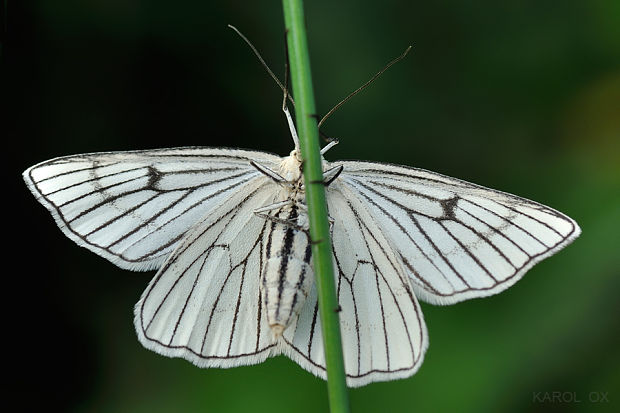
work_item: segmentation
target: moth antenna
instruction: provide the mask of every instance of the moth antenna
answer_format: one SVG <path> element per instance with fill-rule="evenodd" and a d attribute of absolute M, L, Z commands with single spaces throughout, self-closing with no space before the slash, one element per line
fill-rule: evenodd
<path fill-rule="evenodd" d="M 369 80 L 346 97 L 342 100 L 336 105 L 319 121 L 318 126 L 320 128 L 327 118 L 328 118 L 340 107 L 354 96 L 363 90 L 376 80 L 380 76 L 388 69 L 393 65 L 403 59 L 408 53 L 411 50 L 412 46 L 409 46 L 401 55 L 391 61 L 381 70 L 377 73 Z"/>
<path fill-rule="evenodd" d="M 235 26 L 228 24 L 227 26 L 236 32 L 242 39 L 248 45 L 260 62 L 261 64 L 271 77 L 283 91 L 285 91 L 285 87 L 282 83 L 269 67 L 264 60 L 259 52 L 254 45 L 250 42 L 248 38 L 239 31 Z M 294 107 L 294 101 L 292 97 L 288 94 L 288 99 Z"/>

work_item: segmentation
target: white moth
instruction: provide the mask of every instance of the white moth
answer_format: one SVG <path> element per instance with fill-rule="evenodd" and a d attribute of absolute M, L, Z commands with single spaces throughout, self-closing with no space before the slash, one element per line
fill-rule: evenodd
<path fill-rule="evenodd" d="M 62 231 L 72 240 L 125 269 L 137 271 L 159 270 L 135 307 L 135 328 L 142 345 L 168 357 L 182 357 L 200 367 L 230 367 L 257 363 L 283 353 L 317 376 L 327 377 L 313 271 L 299 146 L 287 111 L 296 147 L 287 158 L 258 151 L 193 147 L 142 151 L 97 153 L 60 157 L 36 165 L 23 172 L 24 180 L 37 199 L 50 211 Z M 352 386 L 412 376 L 421 365 L 429 339 L 418 300 L 443 305 L 499 293 L 518 281 L 530 267 L 564 247 L 580 234 L 580 227 L 570 217 L 536 202 L 421 169 L 373 162 L 323 160 L 337 287 L 347 383 Z"/>

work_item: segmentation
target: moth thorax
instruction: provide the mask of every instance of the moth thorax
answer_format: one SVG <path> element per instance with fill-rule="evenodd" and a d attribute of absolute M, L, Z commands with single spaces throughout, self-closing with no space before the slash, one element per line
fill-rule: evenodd
<path fill-rule="evenodd" d="M 293 150 L 290 155 L 282 159 L 280 166 L 279 173 L 285 179 L 290 182 L 294 182 L 298 181 L 301 177 L 302 173 L 301 168 L 301 161 L 297 152 L 298 151 Z"/>
<path fill-rule="evenodd" d="M 267 320 L 275 336 L 279 337 L 283 332 L 298 315 L 308 295 L 313 282 L 313 273 L 310 265 L 303 260 L 293 255 L 280 255 L 268 259 L 266 263 L 261 284 L 261 291 L 263 307 L 266 312 Z"/>

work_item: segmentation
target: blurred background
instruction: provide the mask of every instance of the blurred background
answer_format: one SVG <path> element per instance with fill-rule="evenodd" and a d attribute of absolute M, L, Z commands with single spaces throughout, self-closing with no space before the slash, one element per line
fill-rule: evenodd
<path fill-rule="evenodd" d="M 338 1 L 316 0 L 305 4 L 317 106 L 323 114 L 411 44 L 411 54 L 332 116 L 322 130 L 341 141 L 326 158 L 384 161 L 425 168 L 536 200 L 572 216 L 582 227 L 583 235 L 560 253 L 535 266 L 518 284 L 500 295 L 447 307 L 422 305 L 431 340 L 421 371 L 409 379 L 369 385 L 349 392 L 353 412 L 396 411 L 620 411 L 620 2 L 614 0 L 548 2 L 534 1 Z M 284 66 L 284 28 L 280 2 L 121 0 L 70 0 L 18 2 L 5 0 L 2 56 L 4 115 L 0 132 L 8 146 L 11 217 L 21 227 L 3 231 L 10 247 L 4 257 L 20 264 L 6 270 L 4 357 L 11 370 L 3 372 L 4 387 L 24 410 L 84 412 L 312 412 L 327 411 L 326 384 L 282 356 L 259 365 L 225 370 L 197 368 L 184 360 L 164 358 L 141 347 L 133 330 L 133 307 L 154 273 L 126 272 L 69 241 L 25 187 L 19 175 L 27 167 L 53 157 L 78 153 L 194 145 L 240 147 L 287 154 L 293 146 L 281 108 L 281 92 L 246 46 L 226 25 L 234 24 L 248 36 L 280 77 Z M 562 392 L 562 400 L 552 400 L 552 392 Z"/>

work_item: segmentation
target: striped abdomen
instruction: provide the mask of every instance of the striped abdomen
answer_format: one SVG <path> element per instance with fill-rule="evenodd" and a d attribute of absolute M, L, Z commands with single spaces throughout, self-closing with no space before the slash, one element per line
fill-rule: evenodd
<path fill-rule="evenodd" d="M 307 233 L 302 228 L 306 228 L 305 215 L 299 215 L 297 207 L 293 205 L 282 209 L 272 216 L 276 219 L 269 224 L 270 229 L 267 233 L 265 256 L 266 263 L 261 278 L 261 295 L 264 309 L 269 325 L 276 336 L 280 336 L 284 330 L 298 314 L 305 301 L 313 282 L 313 272 L 310 265 L 311 255 L 311 248 Z"/>

